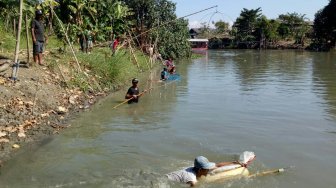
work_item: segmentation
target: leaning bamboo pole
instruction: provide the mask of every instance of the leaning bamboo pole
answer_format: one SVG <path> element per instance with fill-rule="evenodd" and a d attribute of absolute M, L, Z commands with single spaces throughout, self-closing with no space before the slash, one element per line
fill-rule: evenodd
<path fill-rule="evenodd" d="M 132 48 L 131 44 L 132 40 L 131 41 L 133 32 L 132 33 L 128 32 L 130 37 L 130 47 Z M 148 70 L 151 70 L 151 68 L 148 61 L 146 61 L 147 67 L 148 65 Z M 137 40 L 137 39 L 136 38 L 136 40 Z M 133 49 L 132 50 L 133 52 Z M 142 52 L 142 51 L 141 50 L 141 52 Z"/>
<path fill-rule="evenodd" d="M 51 6 L 50 9 L 52 13 L 56 18 L 65 35 L 67 43 L 69 44 L 71 51 L 75 59 L 77 66 L 78 72 L 82 72 L 79 62 L 76 55 L 75 54 L 73 47 L 67 34 L 62 22 L 52 8 Z"/>
<path fill-rule="evenodd" d="M 62 29 L 65 35 L 67 42 L 69 45 L 71 49 L 71 51 L 74 57 L 78 68 L 78 72 L 83 72 L 81 69 L 79 62 L 75 53 L 72 45 L 65 29 L 62 22 L 54 11 L 52 7 L 50 5 L 50 9 L 52 13 L 53 15 L 54 13 L 54 15 Z M 94 76 L 92 79 L 94 83 L 99 90 L 100 91 L 102 91 L 102 89 L 98 83 L 94 78 Z M 89 76 L 84 72 L 84 74 L 89 80 Z"/>
<path fill-rule="evenodd" d="M 131 41 L 129 38 L 128 40 L 130 52 L 139 70 L 140 70 L 140 66 L 137 59 L 134 51 L 132 47 Z"/>

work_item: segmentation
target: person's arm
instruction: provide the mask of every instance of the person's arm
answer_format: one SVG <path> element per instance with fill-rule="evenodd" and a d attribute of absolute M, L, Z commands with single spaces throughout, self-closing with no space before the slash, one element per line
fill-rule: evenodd
<path fill-rule="evenodd" d="M 147 92 L 147 90 L 145 90 L 137 95 L 134 95 L 131 91 L 131 89 L 129 89 L 125 97 L 125 99 L 131 99 L 132 98 L 136 99 L 143 95 L 143 94 Z"/>
<path fill-rule="evenodd" d="M 132 99 L 133 98 L 135 99 L 139 96 L 135 95 L 132 95 L 127 93 L 125 97 L 125 99 Z"/>
<path fill-rule="evenodd" d="M 33 20 L 31 28 L 32 38 L 34 44 L 36 44 L 36 40 L 35 31 L 35 21 Z"/>

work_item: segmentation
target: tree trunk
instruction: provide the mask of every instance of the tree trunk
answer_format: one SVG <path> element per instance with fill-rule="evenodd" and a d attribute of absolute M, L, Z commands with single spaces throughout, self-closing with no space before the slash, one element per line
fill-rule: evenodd
<path fill-rule="evenodd" d="M 26 31 L 27 47 L 27 66 L 29 66 L 30 62 L 29 63 L 30 59 L 30 50 L 29 45 L 30 47 L 29 40 L 29 31 L 28 20 L 28 16 L 26 11 L 25 18 Z"/>
<path fill-rule="evenodd" d="M 20 39 L 21 29 L 22 17 L 23 1 L 24 0 L 20 0 L 20 8 L 19 19 L 17 35 L 16 41 L 15 56 L 13 69 L 11 78 L 15 81 L 16 80 L 19 66 L 19 62 L 18 59 L 19 55 Z"/>

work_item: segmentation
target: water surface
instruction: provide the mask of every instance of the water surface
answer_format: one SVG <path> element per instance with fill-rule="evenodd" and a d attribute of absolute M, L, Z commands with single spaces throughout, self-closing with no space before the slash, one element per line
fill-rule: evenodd
<path fill-rule="evenodd" d="M 71 128 L 43 142 L 39 147 L 27 146 L 24 153 L 14 158 L 1 170 L 0 187 L 154 187 L 180 187 L 180 185 L 169 182 L 164 178 L 163 174 L 191 165 L 194 158 L 199 155 L 203 155 L 216 162 L 236 159 L 237 155 L 246 150 L 255 152 L 258 158 L 250 167 L 250 173 L 289 166 L 296 166 L 283 174 L 249 179 L 243 179 L 199 185 L 203 187 L 287 187 L 303 188 L 327 187 L 334 188 L 336 184 L 336 159 L 336 53 L 314 53 L 299 51 L 277 51 L 229 50 L 227 51 L 210 51 L 204 58 L 192 61 L 178 62 L 177 70 L 183 79 L 176 82 L 161 83 L 149 81 L 160 77 L 158 72 L 150 78 L 141 78 L 141 89 L 154 87 L 151 92 L 143 96 L 139 104 L 133 105 L 123 105 L 116 109 L 111 108 L 123 100 L 124 91 L 112 95 L 71 123 Z"/>

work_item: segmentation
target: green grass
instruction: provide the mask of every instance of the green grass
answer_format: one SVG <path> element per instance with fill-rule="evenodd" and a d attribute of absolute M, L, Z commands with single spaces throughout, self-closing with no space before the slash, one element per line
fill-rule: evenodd
<path fill-rule="evenodd" d="M 13 34 L 9 33 L 7 33 L 1 22 L 0 24 L 0 31 L 1 35 L 0 42 L 0 48 L 1 52 L 5 54 L 15 50 L 15 42 L 16 40 Z"/>
<path fill-rule="evenodd" d="M 103 87 L 112 88 L 116 87 L 117 85 L 121 85 L 133 77 L 136 77 L 144 71 L 149 70 L 147 62 L 147 58 L 142 54 L 136 51 L 136 57 L 138 64 L 135 62 L 133 57 L 128 50 L 124 49 L 120 50 L 113 56 L 111 56 L 111 50 L 108 48 L 98 48 L 93 50 L 91 54 L 89 54 L 78 52 L 77 55 L 81 65 L 88 74 L 92 75 L 94 79 L 100 83 Z"/>
<path fill-rule="evenodd" d="M 75 88 L 77 87 L 84 91 L 92 90 L 96 91 L 100 89 L 116 90 L 127 82 L 133 77 L 137 77 L 149 70 L 148 62 L 148 58 L 140 52 L 136 51 L 135 55 L 138 63 L 135 62 L 133 57 L 129 50 L 125 49 L 120 49 L 113 57 L 111 54 L 111 50 L 108 48 L 94 48 L 90 54 L 84 53 L 78 50 L 80 46 L 74 46 L 75 53 L 82 71 L 78 71 L 78 66 L 72 53 L 70 48 L 68 46 L 64 53 L 59 53 L 57 49 L 51 50 L 51 55 L 46 57 L 46 61 L 50 69 L 54 70 L 55 72 L 59 72 L 57 65 L 68 66 L 71 73 L 71 78 L 66 85 L 71 88 Z"/>
<path fill-rule="evenodd" d="M 191 59 L 198 59 L 204 57 L 204 55 L 193 53 L 192 52 Z"/>

